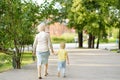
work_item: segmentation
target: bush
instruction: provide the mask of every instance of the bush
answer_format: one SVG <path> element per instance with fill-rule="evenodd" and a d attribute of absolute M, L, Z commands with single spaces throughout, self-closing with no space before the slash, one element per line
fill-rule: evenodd
<path fill-rule="evenodd" d="M 110 37 L 109 42 L 111 43 L 115 42 L 114 43 L 116 42 L 116 38 L 111 38 Z"/>
<path fill-rule="evenodd" d="M 100 43 L 108 43 L 108 39 L 104 38 L 106 39 L 100 39 Z"/>
<path fill-rule="evenodd" d="M 1 53 L 0 54 L 1 54 L 0 57 L 0 67 L 4 65 L 3 64 L 11 63 L 11 56 Z"/>
<path fill-rule="evenodd" d="M 65 39 L 60 37 L 52 37 L 52 42 L 54 43 L 58 43 L 62 41 L 65 41 Z"/>
<path fill-rule="evenodd" d="M 54 43 L 58 43 L 63 42 L 70 43 L 74 42 L 74 38 L 75 34 L 73 33 L 64 33 L 63 35 L 59 36 L 53 36 L 51 37 L 52 39 L 53 44 Z"/>
<path fill-rule="evenodd" d="M 109 38 L 100 39 L 100 43 L 115 43 L 116 42 L 116 38 L 110 37 L 112 38 L 107 39 Z"/>

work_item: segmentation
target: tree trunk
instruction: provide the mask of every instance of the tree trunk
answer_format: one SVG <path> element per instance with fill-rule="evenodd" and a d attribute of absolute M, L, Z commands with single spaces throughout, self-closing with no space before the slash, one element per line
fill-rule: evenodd
<path fill-rule="evenodd" d="M 14 41 L 15 49 L 16 59 L 15 57 L 16 61 L 15 59 L 16 63 L 16 67 L 17 69 L 21 69 L 21 59 L 20 61 L 21 57 L 21 54 L 17 45 L 17 41 L 15 39 Z"/>
<path fill-rule="evenodd" d="M 92 46 L 90 47 L 94 48 L 95 38 L 95 36 L 92 36 Z"/>
<path fill-rule="evenodd" d="M 14 51 L 12 59 L 12 65 L 14 69 L 21 69 L 21 55 L 20 57 L 21 53 L 17 53 L 17 51 Z"/>
<path fill-rule="evenodd" d="M 99 47 L 99 43 L 101 30 L 101 22 L 99 22 L 99 28 L 98 33 L 98 37 L 96 49 L 100 48 Z"/>
<path fill-rule="evenodd" d="M 92 40 L 92 34 L 89 33 L 88 45 L 88 48 L 91 48 Z"/>
<path fill-rule="evenodd" d="M 118 33 L 119 39 L 118 40 L 119 44 L 118 48 L 120 51 L 120 29 L 119 27 L 119 32 Z"/>
<path fill-rule="evenodd" d="M 20 58 L 17 58 L 16 63 L 16 67 L 17 69 L 21 69 L 21 62 Z"/>
<path fill-rule="evenodd" d="M 96 49 L 100 48 L 99 47 L 99 42 L 100 38 L 98 37 Z"/>
<path fill-rule="evenodd" d="M 83 48 L 83 33 L 82 32 L 78 32 L 78 41 L 80 49 L 82 46 Z"/>

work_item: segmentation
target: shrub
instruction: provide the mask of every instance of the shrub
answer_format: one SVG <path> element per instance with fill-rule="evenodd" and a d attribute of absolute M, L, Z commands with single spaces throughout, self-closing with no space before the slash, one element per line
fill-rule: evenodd
<path fill-rule="evenodd" d="M 63 42 L 70 43 L 74 42 L 74 38 L 75 34 L 71 33 L 64 33 L 63 35 L 59 36 L 54 36 L 50 37 L 52 38 L 52 40 L 53 43 L 58 43 Z"/>
<path fill-rule="evenodd" d="M 11 63 L 11 56 L 1 53 L 0 54 L 0 67 L 4 65 L 3 64 Z"/>

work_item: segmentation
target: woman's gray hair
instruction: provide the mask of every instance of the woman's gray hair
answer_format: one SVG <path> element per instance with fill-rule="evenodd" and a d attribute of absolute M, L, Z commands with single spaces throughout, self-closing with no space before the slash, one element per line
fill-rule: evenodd
<path fill-rule="evenodd" d="M 37 28 L 39 32 L 44 31 L 45 31 L 45 26 L 47 26 L 47 24 L 46 24 L 44 22 L 40 23 L 37 27 Z"/>

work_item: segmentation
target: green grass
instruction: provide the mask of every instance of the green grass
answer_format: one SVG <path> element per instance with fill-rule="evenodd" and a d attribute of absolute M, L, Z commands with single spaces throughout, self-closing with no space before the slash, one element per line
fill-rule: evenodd
<path fill-rule="evenodd" d="M 12 67 L 11 63 L 6 63 L 1 66 L 0 67 L 0 72 L 2 72 L 6 71 L 10 69 L 12 69 Z"/>
<path fill-rule="evenodd" d="M 113 52 L 117 52 L 118 49 L 112 49 L 111 51 Z"/>
<path fill-rule="evenodd" d="M 60 36 L 51 36 L 52 42 L 53 43 L 60 43 L 60 42 L 73 43 L 74 41 L 74 37 L 78 35 L 75 33 L 65 33 Z M 116 38 L 114 36 L 113 38 L 105 39 L 100 39 L 100 43 L 115 43 L 116 42 Z M 87 41 L 84 41 L 84 43 L 87 43 Z M 97 39 L 94 41 L 97 42 Z"/>
<path fill-rule="evenodd" d="M 24 54 L 23 52 L 22 64 L 23 65 L 24 65 L 28 64 L 33 63 L 32 57 L 32 53 L 30 52 L 25 52 Z"/>
<path fill-rule="evenodd" d="M 111 49 L 111 51 L 116 53 L 120 53 L 120 52 L 117 52 L 120 50 L 116 49 Z"/>
<path fill-rule="evenodd" d="M 4 71 L 14 68 L 12 66 L 12 62 L 11 57 L 3 53 L 0 53 L 0 72 L 4 72 Z M 33 63 L 32 57 L 32 53 L 30 52 L 24 52 L 26 53 L 22 53 L 22 66 L 32 63 Z"/>

